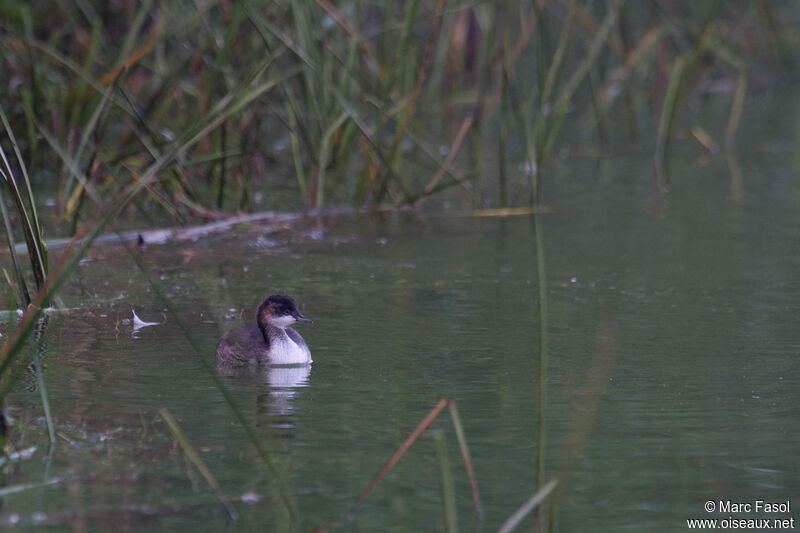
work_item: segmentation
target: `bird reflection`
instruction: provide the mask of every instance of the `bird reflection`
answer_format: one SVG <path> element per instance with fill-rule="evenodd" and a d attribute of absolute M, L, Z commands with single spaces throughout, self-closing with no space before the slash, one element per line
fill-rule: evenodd
<path fill-rule="evenodd" d="M 218 367 L 221 374 L 234 380 L 240 385 L 257 387 L 262 389 L 266 386 L 267 390 L 257 396 L 256 401 L 257 410 L 259 417 L 268 419 L 268 425 L 274 428 L 286 430 L 291 430 L 295 428 L 296 424 L 293 417 L 295 410 L 294 402 L 301 389 L 308 386 L 311 369 L 311 365 L 294 365 L 292 366 L 254 366 L 230 368 Z M 294 438 L 294 434 L 288 434 L 283 437 Z"/>

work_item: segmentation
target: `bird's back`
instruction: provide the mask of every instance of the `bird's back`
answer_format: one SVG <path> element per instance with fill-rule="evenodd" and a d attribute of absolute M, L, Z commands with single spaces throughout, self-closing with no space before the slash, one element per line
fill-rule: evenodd
<path fill-rule="evenodd" d="M 269 358 L 268 353 L 268 348 L 261 331 L 256 325 L 251 324 L 235 328 L 224 335 L 217 345 L 216 356 L 217 364 L 228 366 L 237 366 L 261 364 L 266 364 Z"/>

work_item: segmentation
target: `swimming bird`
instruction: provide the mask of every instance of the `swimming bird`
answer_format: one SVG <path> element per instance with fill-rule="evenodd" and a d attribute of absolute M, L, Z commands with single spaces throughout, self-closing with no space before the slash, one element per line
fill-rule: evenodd
<path fill-rule="evenodd" d="M 297 322 L 313 322 L 300 313 L 294 299 L 288 296 L 275 294 L 266 298 L 259 306 L 256 313 L 256 323 L 238 327 L 225 334 L 219 341 L 216 351 L 217 364 L 223 366 L 266 365 L 306 365 L 312 362 L 310 350 L 301 335 L 289 326 Z"/>

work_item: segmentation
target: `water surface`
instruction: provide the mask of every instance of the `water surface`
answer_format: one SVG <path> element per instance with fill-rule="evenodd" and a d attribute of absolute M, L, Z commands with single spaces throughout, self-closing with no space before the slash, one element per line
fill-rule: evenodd
<path fill-rule="evenodd" d="M 539 326 L 535 236 L 532 217 L 470 217 L 421 212 L 308 220 L 276 233 L 248 226 L 187 244 L 148 247 L 139 253 L 189 329 L 183 330 L 121 246 L 94 247 L 63 295 L 65 305 L 80 309 L 51 316 L 45 335 L 45 378 L 60 440 L 49 458 L 36 379 L 25 373 L 8 403 L 18 448 L 37 451 L 6 474 L 6 486 L 33 485 L 2 498 L 0 523 L 23 529 L 42 523 L 48 530 L 197 531 L 288 529 L 277 486 L 199 358 L 212 362 L 220 333 L 250 319 L 262 297 L 275 292 L 292 295 L 315 324 L 298 326 L 315 358 L 310 372 L 249 371 L 222 376 L 229 390 L 273 455 L 305 529 L 347 530 L 342 517 L 381 466 L 440 397 L 455 398 L 465 428 L 486 513 L 482 529 L 491 532 L 535 491 L 537 446 L 544 440 L 545 478 L 562 481 L 555 503 L 558 531 L 684 530 L 686 518 L 723 517 L 703 510 L 706 500 L 796 500 L 800 486 L 800 407 L 796 401 L 800 371 L 800 257 L 797 253 L 800 199 L 788 176 L 757 161 L 743 167 L 743 180 L 733 182 L 725 164 L 672 166 L 669 194 L 657 190 L 648 164 L 622 158 L 571 163 L 572 179 L 549 183 L 544 192 L 549 211 L 540 217 L 545 249 L 548 340 L 543 419 L 539 418 Z M 427 531 L 444 529 L 439 468 L 433 440 L 427 434 L 400 462 L 355 515 L 359 531 Z M 190 465 L 155 412 L 168 409 L 228 496 L 242 517 L 233 525 L 203 477 Z M 444 416 L 433 425 L 444 432 L 455 477 L 461 530 L 474 530 L 470 494 L 450 421 Z M 132 305 L 143 319 L 165 323 L 133 332 L 129 320 Z M 202 349 L 194 354 L 187 332 Z"/>

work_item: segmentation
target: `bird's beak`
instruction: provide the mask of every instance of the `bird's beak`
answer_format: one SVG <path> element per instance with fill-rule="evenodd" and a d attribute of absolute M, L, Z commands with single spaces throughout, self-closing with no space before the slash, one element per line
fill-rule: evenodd
<path fill-rule="evenodd" d="M 309 323 L 313 323 L 313 321 L 312 320 L 307 318 L 300 313 L 298 312 L 294 315 L 293 315 L 295 319 L 299 322 Z"/>

